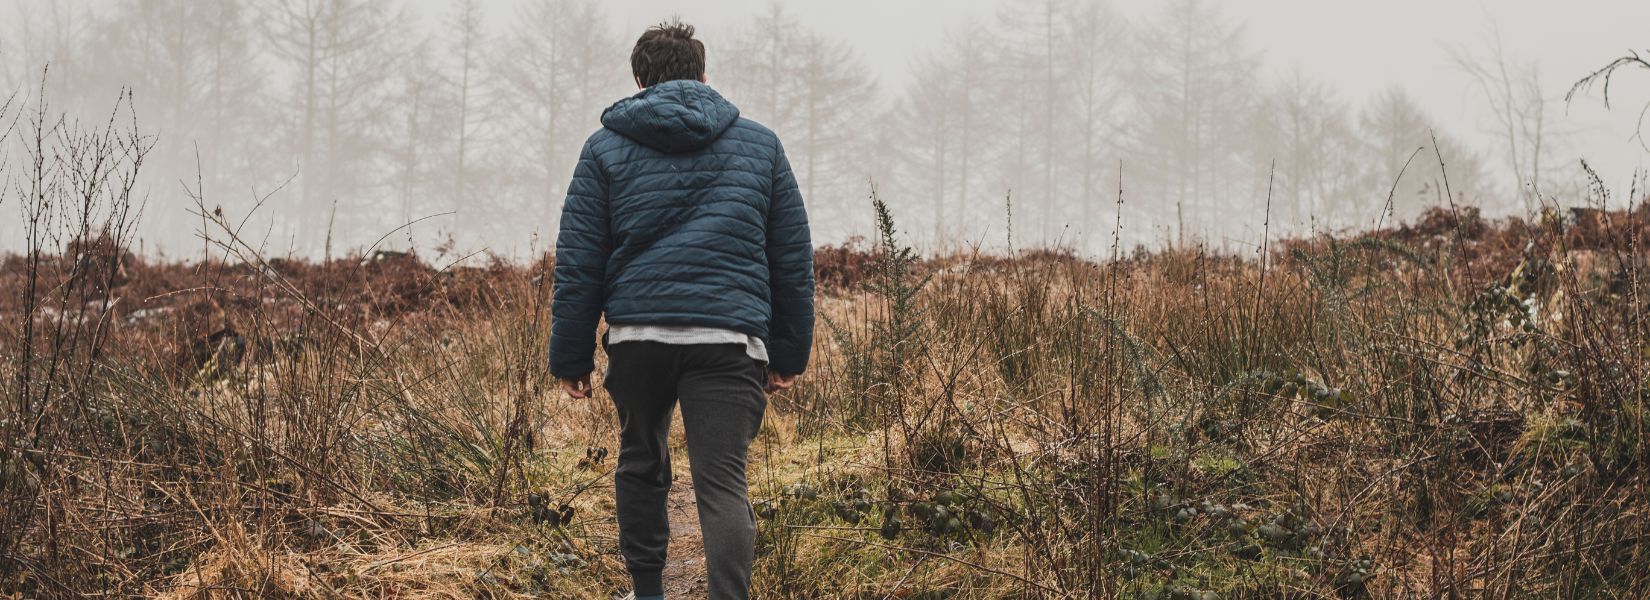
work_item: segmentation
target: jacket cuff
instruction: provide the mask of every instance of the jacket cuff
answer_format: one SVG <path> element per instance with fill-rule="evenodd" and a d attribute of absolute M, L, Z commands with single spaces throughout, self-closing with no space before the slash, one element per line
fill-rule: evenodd
<path fill-rule="evenodd" d="M 550 365 L 550 371 L 553 376 L 559 379 L 577 379 L 587 376 L 594 371 L 594 362 L 592 358 L 581 362 L 575 362 L 571 363 L 560 361 L 552 361 Z"/>
<path fill-rule="evenodd" d="M 798 355 L 793 352 L 775 352 L 770 348 L 770 357 L 769 370 L 775 373 L 788 376 L 799 375 L 805 371 L 808 358 L 806 354 Z"/>

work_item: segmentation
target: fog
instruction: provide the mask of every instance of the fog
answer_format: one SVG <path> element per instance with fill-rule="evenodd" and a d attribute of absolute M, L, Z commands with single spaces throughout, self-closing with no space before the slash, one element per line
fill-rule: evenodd
<path fill-rule="evenodd" d="M 1201 244 L 1237 252 L 1271 236 L 1340 232 L 1409 220 L 1430 206 L 1475 207 L 1495 217 L 1591 203 L 1583 159 L 1624 205 L 1650 150 L 1634 132 L 1650 91 L 1650 71 L 1625 71 L 1612 83 L 1608 110 L 1600 86 L 1565 101 L 1574 82 L 1629 50 L 1650 48 L 1650 2 L 1430 2 L 990 0 L 843 0 L 834 2 L 525 0 L 486 2 L 335 0 L 18 0 L 0 8 L 0 91 L 15 95 L 12 112 L 41 103 L 85 126 L 133 122 L 152 144 L 137 187 L 145 204 L 139 231 L 145 253 L 186 258 L 200 253 L 198 205 L 221 210 L 270 254 L 338 255 L 375 246 L 411 250 L 443 262 L 487 254 L 517 258 L 547 250 L 576 153 L 605 106 L 635 91 L 626 57 L 643 28 L 675 14 L 697 27 L 709 51 L 709 81 L 748 116 L 778 131 L 799 175 L 819 244 L 871 235 L 871 189 L 891 205 L 902 235 L 925 251 L 1058 245 L 1089 254 L 1138 245 Z M 7 198 L 19 193 L 20 145 L 29 124 L 9 122 Z M 17 250 L 19 202 L 0 199 L 0 250 Z"/>

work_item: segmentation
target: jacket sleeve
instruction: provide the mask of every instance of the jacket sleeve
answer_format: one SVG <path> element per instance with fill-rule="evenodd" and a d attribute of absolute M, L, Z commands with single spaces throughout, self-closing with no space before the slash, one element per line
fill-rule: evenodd
<path fill-rule="evenodd" d="M 591 140 L 586 142 L 576 166 L 563 206 L 555 254 L 552 329 L 549 352 L 551 373 L 558 378 L 579 378 L 593 372 L 596 331 L 605 303 L 605 274 L 611 247 L 607 177 L 595 160 Z"/>
<path fill-rule="evenodd" d="M 768 215 L 766 251 L 768 260 L 772 315 L 769 327 L 770 339 L 768 343 L 771 370 L 784 375 L 799 374 L 805 370 L 810 354 L 815 320 L 813 250 L 807 216 L 800 190 L 782 146 L 776 148 L 771 202 Z"/>

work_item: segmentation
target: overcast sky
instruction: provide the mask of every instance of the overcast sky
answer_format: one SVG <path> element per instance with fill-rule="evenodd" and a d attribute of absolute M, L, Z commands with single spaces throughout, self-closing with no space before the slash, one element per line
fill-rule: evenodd
<path fill-rule="evenodd" d="M 1357 103 L 1365 96 L 1395 85 L 1404 87 L 1450 132 L 1489 149 L 1488 132 L 1493 125 L 1484 99 L 1469 76 L 1453 64 L 1450 47 L 1485 53 L 1497 31 L 1511 61 L 1538 64 L 1549 99 L 1558 104 L 1574 80 L 1630 49 L 1650 51 L 1650 0 L 1600 0 L 1581 2 L 1526 0 L 1381 0 L 1246 0 L 1222 3 L 1230 16 L 1246 25 L 1252 48 L 1260 53 L 1269 72 L 1280 73 L 1296 68 L 1335 87 L 1346 101 Z M 885 85 L 902 82 L 913 56 L 944 42 L 944 33 L 973 19 L 989 26 L 1005 3 L 998 0 L 786 0 L 783 6 L 806 24 L 855 43 Z M 1620 102 L 1613 114 L 1606 114 L 1596 93 L 1575 103 L 1555 128 L 1571 133 L 1568 147 L 1557 154 L 1568 164 L 1585 157 L 1613 184 L 1626 189 L 1635 169 L 1650 166 L 1649 156 L 1631 136 L 1639 111 L 1650 96 L 1650 72 L 1619 79 L 1613 97 Z M 616 22 L 636 32 L 673 14 L 701 28 L 707 44 L 716 44 L 716 35 L 766 10 L 769 0 L 613 0 L 605 4 Z M 1123 0 L 1112 3 L 1132 19 L 1146 19 L 1157 5 L 1150 0 Z"/>

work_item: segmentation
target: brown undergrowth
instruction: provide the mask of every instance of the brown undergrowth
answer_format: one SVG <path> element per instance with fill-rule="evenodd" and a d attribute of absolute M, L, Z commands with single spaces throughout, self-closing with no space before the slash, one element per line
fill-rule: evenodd
<path fill-rule="evenodd" d="M 1469 210 L 1434 210 L 1415 224 L 1353 235 L 1273 242 L 1264 258 L 1224 256 L 1193 246 L 1088 260 L 1057 251 L 922 259 L 903 246 L 881 203 L 876 241 L 819 252 L 821 318 L 813 368 L 796 390 L 775 397 L 753 452 L 753 494 L 761 523 L 755 587 L 762 598 L 918 598 L 1639 597 L 1650 591 L 1647 533 L 1644 245 L 1650 233 L 1646 209 L 1550 211 L 1533 220 L 1485 221 Z M 205 258 L 161 263 L 130 254 L 130 176 L 142 162 L 143 139 L 114 126 L 82 135 L 39 135 L 14 201 L 31 220 L 26 252 L 0 261 L 0 596 L 609 598 L 626 584 L 615 550 L 610 486 L 614 422 L 605 398 L 562 399 L 544 374 L 551 260 L 430 266 L 415 256 L 373 251 L 322 263 L 268 257 L 236 237 L 232 219 L 200 202 Z M 64 132 L 41 118 L 31 129 Z"/>

